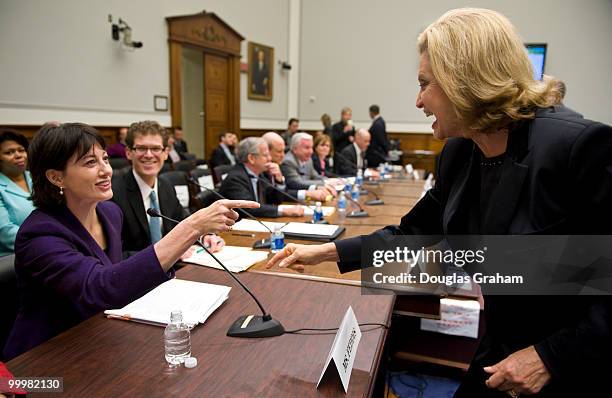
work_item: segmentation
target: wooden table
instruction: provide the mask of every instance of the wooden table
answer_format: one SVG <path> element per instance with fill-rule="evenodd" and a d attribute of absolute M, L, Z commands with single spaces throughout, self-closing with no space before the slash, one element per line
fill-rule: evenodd
<path fill-rule="evenodd" d="M 17 377 L 56 376 L 64 378 L 64 397 L 110 397 L 129 396 L 152 397 L 179 396 L 208 397 L 270 397 L 274 396 L 319 397 L 345 396 L 340 383 L 326 383 L 319 390 L 315 387 L 335 335 L 287 335 L 263 339 L 243 339 L 226 337 L 226 332 L 231 323 L 241 315 L 257 313 L 258 309 L 246 292 L 235 286 L 226 274 L 217 270 L 188 266 L 176 273 L 179 278 L 233 286 L 229 299 L 206 322 L 192 330 L 192 353 L 198 360 L 197 368 L 169 370 L 164 358 L 163 328 L 136 323 L 107 319 L 99 314 L 9 362 L 8 366 Z M 338 327 L 347 308 L 352 306 L 359 323 L 389 323 L 395 299 L 393 295 L 362 296 L 359 287 L 330 284 L 245 273 L 240 277 L 260 299 L 268 311 L 288 329 Z M 387 329 L 379 327 L 362 334 L 347 396 L 370 396 L 387 334 Z"/>

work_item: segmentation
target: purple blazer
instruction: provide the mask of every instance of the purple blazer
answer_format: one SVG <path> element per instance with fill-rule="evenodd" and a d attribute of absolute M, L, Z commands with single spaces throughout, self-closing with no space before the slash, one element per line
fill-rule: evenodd
<path fill-rule="evenodd" d="M 4 350 L 4 355 L 10 359 L 40 344 L 103 310 L 122 307 L 174 276 L 172 271 L 165 273 L 161 267 L 152 245 L 123 261 L 121 237 L 123 214 L 118 206 L 111 202 L 102 202 L 97 205 L 97 213 L 106 235 L 107 250 L 102 250 L 93 238 L 66 206 L 52 211 L 35 210 L 23 223 L 17 235 L 15 245 L 15 268 L 21 303 L 20 309 Z"/>

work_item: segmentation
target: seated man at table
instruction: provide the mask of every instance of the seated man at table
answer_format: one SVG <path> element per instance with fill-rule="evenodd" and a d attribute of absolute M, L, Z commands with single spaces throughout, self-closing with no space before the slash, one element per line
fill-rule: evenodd
<path fill-rule="evenodd" d="M 126 139 L 127 150 L 126 155 L 132 163 L 132 168 L 121 177 L 112 180 L 113 195 L 112 199 L 122 210 L 124 217 L 122 232 L 123 248 L 125 257 L 141 250 L 158 241 L 174 228 L 175 224 L 167 220 L 163 220 L 159 228 L 151 228 L 159 223 L 151 224 L 151 217 L 145 212 L 149 208 L 156 208 L 164 215 L 180 221 L 188 216 L 178 201 L 175 190 L 171 184 L 157 177 L 168 155 L 168 136 L 166 130 L 155 121 L 144 121 L 133 123 L 129 127 Z M 206 235 L 205 242 L 215 251 L 220 250 L 223 245 L 223 240 L 219 237 Z"/>
<path fill-rule="evenodd" d="M 229 132 L 224 132 L 219 135 L 219 147 L 213 150 L 210 161 L 210 167 L 213 171 L 216 166 L 223 165 L 232 165 L 232 166 L 236 164 L 235 154 L 234 153 L 235 147 L 238 141 L 236 134 Z"/>
<path fill-rule="evenodd" d="M 302 206 L 291 206 L 281 210 L 278 206 L 284 199 L 284 195 L 271 186 L 275 185 L 280 191 L 285 189 L 285 180 L 278 165 L 271 161 L 268 145 L 262 137 L 247 137 L 239 143 L 236 152 L 237 164 L 231 169 L 219 188 L 219 193 L 228 199 L 237 198 L 247 199 L 259 202 L 261 206 L 249 212 L 256 217 L 266 217 L 303 216 L 304 212 Z"/>
<path fill-rule="evenodd" d="M 286 155 L 281 165 L 281 170 L 286 179 L 288 189 L 299 189 L 313 190 L 318 188 L 322 188 L 329 192 L 330 195 L 336 196 L 336 191 L 330 184 L 326 183 L 320 175 L 314 168 L 312 160 L 313 146 L 313 137 L 308 133 L 300 132 L 293 135 L 291 142 L 291 149 Z"/>
<path fill-rule="evenodd" d="M 277 132 L 267 132 L 262 137 L 268 144 L 270 154 L 272 162 L 273 162 L 280 166 L 285 158 L 285 141 Z M 296 197 L 300 200 L 305 200 L 309 199 L 324 202 L 330 194 L 328 191 L 322 188 L 317 189 L 287 189 L 286 192 L 291 196 Z"/>
<path fill-rule="evenodd" d="M 340 153 L 338 157 L 338 174 L 345 176 L 355 176 L 360 168 L 363 172 L 367 168 L 366 153 L 371 141 L 371 136 L 368 130 L 362 128 L 358 130 L 353 143 L 345 147 Z"/>

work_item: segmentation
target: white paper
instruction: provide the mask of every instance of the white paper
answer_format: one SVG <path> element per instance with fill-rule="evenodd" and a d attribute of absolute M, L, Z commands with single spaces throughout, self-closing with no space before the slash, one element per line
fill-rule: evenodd
<path fill-rule="evenodd" d="M 258 221 L 250 219 L 244 218 L 234 225 L 233 228 L 234 231 L 242 231 L 263 232 L 270 232 L 262 225 Z M 284 223 L 264 221 L 262 221 L 272 232 L 275 226 L 283 227 Z"/>
<path fill-rule="evenodd" d="M 142 297 L 120 309 L 106 310 L 104 314 L 122 317 L 129 320 L 146 322 L 166 326 L 170 321 L 170 315 L 172 311 L 181 310 L 183 315 L 183 322 L 192 327 L 200 323 L 204 323 L 208 317 L 213 312 L 228 298 L 231 287 L 177 279 L 173 279 L 160 285 Z"/>
<path fill-rule="evenodd" d="M 246 270 L 258 262 L 266 260 L 268 256 L 268 251 L 254 251 L 250 247 L 224 246 L 220 252 L 213 253 L 231 272 L 238 273 Z M 189 257 L 182 260 L 184 262 L 199 264 L 218 269 L 223 269 L 212 257 L 201 248 L 197 246 L 193 246 L 193 254 Z"/>
<path fill-rule="evenodd" d="M 336 232 L 339 227 L 338 225 L 330 224 L 329 225 L 323 224 L 316 224 L 306 223 L 290 222 L 281 229 L 282 232 L 287 233 L 317 235 L 332 236 Z"/>
<path fill-rule="evenodd" d="M 335 207 L 329 206 L 322 206 L 323 214 L 324 217 L 327 217 L 333 214 L 335 210 Z M 314 206 L 310 207 L 311 206 L 300 205 L 304 210 L 304 215 L 308 216 L 312 216 L 314 212 L 313 207 L 314 209 Z M 294 206 L 292 205 L 279 205 L 278 207 L 281 211 L 287 208 L 292 207 Z"/>
<path fill-rule="evenodd" d="M 205 175 L 198 178 L 198 183 L 201 187 L 200 188 L 202 192 L 206 189 L 204 187 L 211 189 L 214 189 L 214 184 L 212 175 Z"/>
<path fill-rule="evenodd" d="M 480 306 L 479 302 L 475 300 L 460 300 L 445 298 L 440 300 L 441 310 L 441 320 L 421 319 L 421 330 L 437 332 L 445 334 L 475 338 L 478 337 Z"/>
<path fill-rule="evenodd" d="M 318 387 L 329 365 L 331 360 L 333 360 L 341 380 L 345 393 L 347 393 L 354 362 L 361 337 L 361 332 L 352 307 L 349 306 L 344 316 L 339 329 L 335 337 L 324 367 L 317 384 Z"/>
<path fill-rule="evenodd" d="M 182 207 L 186 208 L 189 207 L 189 194 L 188 187 L 185 185 L 177 185 L 175 186 L 174 186 L 177 198 Z"/>

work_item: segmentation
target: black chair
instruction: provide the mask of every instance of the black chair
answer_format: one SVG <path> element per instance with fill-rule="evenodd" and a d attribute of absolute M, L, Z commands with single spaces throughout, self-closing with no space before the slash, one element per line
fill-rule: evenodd
<path fill-rule="evenodd" d="M 159 175 L 159 178 L 163 179 L 174 187 L 178 198 L 180 202 L 183 198 L 183 203 L 181 203 L 184 209 L 190 212 L 191 199 L 194 195 L 194 191 L 193 184 L 188 184 L 188 173 L 181 171 L 169 171 Z M 183 194 L 179 194 L 180 191 L 186 192 L 187 198 L 187 203 L 184 203 L 184 200 Z"/>
<path fill-rule="evenodd" d="M 130 161 L 124 158 L 109 158 L 109 163 L 111 166 L 112 170 L 122 169 L 128 166 L 130 166 Z"/>
<path fill-rule="evenodd" d="M 173 163 L 173 169 L 176 171 L 181 171 L 188 172 L 192 171 L 195 167 L 195 162 L 191 160 L 181 160 L 181 161 Z"/>
<path fill-rule="evenodd" d="M 229 171 L 233 166 L 231 165 L 219 165 L 214 168 L 214 172 L 213 176 L 215 180 L 215 184 L 221 184 L 223 175 L 227 174 Z"/>
<path fill-rule="evenodd" d="M 123 167 L 125 168 L 117 169 L 113 169 L 113 180 L 115 180 L 115 178 L 119 178 L 126 174 L 126 173 L 130 172 L 131 168 L 132 167 Z"/>
<path fill-rule="evenodd" d="M 201 191 L 194 196 L 193 201 L 194 207 L 193 211 L 196 211 L 202 208 L 208 207 L 213 203 L 220 198 L 211 191 Z"/>
<path fill-rule="evenodd" d="M 2 305 L 2 311 L 0 311 L 0 360 L 5 360 L 2 356 L 2 350 L 15 321 L 19 307 L 19 299 L 17 287 L 16 273 L 14 267 L 14 255 L 9 255 L 0 257 L 0 290 L 3 296 Z"/>
<path fill-rule="evenodd" d="M 171 167 L 170 163 L 166 162 L 167 163 L 164 163 L 159 173 L 159 174 L 163 174 L 172 171 L 172 167 Z"/>

